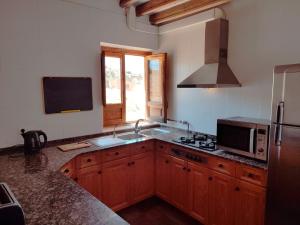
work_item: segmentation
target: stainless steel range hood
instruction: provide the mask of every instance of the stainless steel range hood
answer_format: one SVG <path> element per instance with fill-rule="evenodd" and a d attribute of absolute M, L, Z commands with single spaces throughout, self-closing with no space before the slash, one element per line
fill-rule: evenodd
<path fill-rule="evenodd" d="M 228 41 L 228 20 L 222 19 L 218 19 L 208 22 L 207 21 L 205 32 L 205 64 L 201 68 L 197 70 L 179 84 L 176 86 L 179 88 L 209 88 L 232 87 L 240 87 L 241 85 L 230 68 L 227 63 Z"/>

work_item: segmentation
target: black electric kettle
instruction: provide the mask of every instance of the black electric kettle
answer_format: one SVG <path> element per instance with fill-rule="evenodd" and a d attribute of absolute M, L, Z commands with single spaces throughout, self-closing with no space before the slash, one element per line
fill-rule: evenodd
<path fill-rule="evenodd" d="M 38 152 L 43 148 L 44 148 L 47 142 L 47 138 L 46 134 L 42 131 L 29 131 L 25 132 L 25 128 L 21 130 L 21 135 L 23 136 L 24 140 L 24 152 L 30 154 Z M 43 138 L 43 143 L 41 140 L 41 135 Z"/>

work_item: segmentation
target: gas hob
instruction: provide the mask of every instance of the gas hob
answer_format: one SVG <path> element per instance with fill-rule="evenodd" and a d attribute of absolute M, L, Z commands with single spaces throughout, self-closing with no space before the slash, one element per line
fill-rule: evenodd
<path fill-rule="evenodd" d="M 211 135 L 203 134 L 193 134 L 195 135 L 180 137 L 173 140 L 174 142 L 189 146 L 196 148 L 202 149 L 208 151 L 213 151 L 217 150 L 216 141 L 216 137 Z"/>

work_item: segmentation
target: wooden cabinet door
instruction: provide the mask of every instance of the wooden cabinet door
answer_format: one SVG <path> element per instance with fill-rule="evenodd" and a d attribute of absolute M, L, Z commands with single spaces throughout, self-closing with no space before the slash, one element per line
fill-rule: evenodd
<path fill-rule="evenodd" d="M 115 160 L 110 162 L 104 163 L 102 173 L 102 181 L 103 183 L 102 188 L 103 202 L 114 211 L 127 207 L 129 204 L 129 158 L 125 158 L 123 159 Z"/>
<path fill-rule="evenodd" d="M 145 199 L 148 197 L 152 196 L 154 192 L 154 158 L 153 153 L 151 150 L 150 152 L 144 153 L 137 155 L 133 156 L 130 168 L 131 186 L 130 184 L 131 192 L 131 203 L 135 203 Z"/>
<path fill-rule="evenodd" d="M 156 195 L 167 201 L 170 201 L 171 199 L 171 185 L 170 187 L 171 181 L 171 163 L 170 156 L 166 154 L 159 154 L 158 152 L 156 159 Z"/>
<path fill-rule="evenodd" d="M 90 193 L 97 198 L 101 200 L 102 196 L 101 188 L 102 186 L 102 176 L 101 167 L 99 166 L 94 166 L 85 168 L 79 170 L 78 173 L 77 181 L 79 185 L 85 189 Z"/>
<path fill-rule="evenodd" d="M 174 157 L 171 156 L 171 202 L 178 208 L 184 210 L 182 211 L 187 211 L 187 206 L 188 200 L 187 193 L 188 183 L 187 168 L 186 161 L 178 158 Z"/>
<path fill-rule="evenodd" d="M 147 116 L 149 119 L 161 122 L 166 122 L 167 116 L 167 58 L 167 53 L 161 53 L 159 54 L 149 55 L 145 57 L 145 64 L 146 86 L 147 112 Z"/>
<path fill-rule="evenodd" d="M 239 224 L 248 225 L 264 225 L 265 203 L 265 188 L 260 187 L 240 180 L 237 184 L 235 196 L 235 225 L 241 225 Z"/>
<path fill-rule="evenodd" d="M 208 188 L 209 183 L 208 176 L 209 178 L 209 173 L 208 169 L 205 168 L 194 163 L 189 162 L 188 165 L 188 183 L 189 197 L 188 201 L 189 203 L 189 213 L 195 218 L 203 224 L 208 224 L 208 212 L 209 200 L 208 202 L 209 197 Z"/>
<path fill-rule="evenodd" d="M 235 211 L 234 207 L 235 191 L 234 192 L 235 186 L 235 179 L 227 175 L 215 172 L 211 172 L 211 174 L 209 177 L 209 225 L 234 225 L 234 217 Z M 242 223 L 238 225 L 245 225 Z"/>

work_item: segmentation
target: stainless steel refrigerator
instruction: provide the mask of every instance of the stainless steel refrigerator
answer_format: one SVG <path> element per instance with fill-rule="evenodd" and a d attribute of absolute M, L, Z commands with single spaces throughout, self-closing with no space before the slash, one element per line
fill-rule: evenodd
<path fill-rule="evenodd" d="M 270 142 L 268 180 L 266 215 L 266 225 L 300 225 L 300 64 L 295 64 L 291 65 L 275 66 L 274 72 L 272 114 L 272 121 Z"/>

